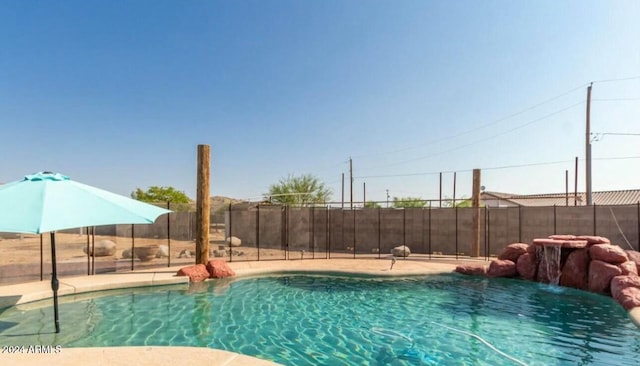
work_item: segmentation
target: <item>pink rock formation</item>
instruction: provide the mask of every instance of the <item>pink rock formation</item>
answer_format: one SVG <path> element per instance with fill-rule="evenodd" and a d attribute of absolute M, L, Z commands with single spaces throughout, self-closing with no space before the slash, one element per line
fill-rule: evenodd
<path fill-rule="evenodd" d="M 225 260 L 215 259 L 214 260 L 210 260 L 206 266 L 206 269 L 211 278 L 220 278 L 231 277 L 235 276 L 235 272 L 230 268 Z"/>
<path fill-rule="evenodd" d="M 628 250 L 624 251 L 626 252 L 629 259 L 631 261 L 635 262 L 638 272 L 639 274 L 640 272 L 640 252 L 633 250 Z"/>
<path fill-rule="evenodd" d="M 610 284 L 612 279 L 617 276 L 621 275 L 622 271 L 620 268 L 615 265 L 598 260 L 592 260 L 589 267 L 588 291 L 607 294 L 610 293 Z"/>
<path fill-rule="evenodd" d="M 577 236 L 576 239 L 581 240 L 585 240 L 587 241 L 589 245 L 596 244 L 609 244 L 610 242 L 609 238 L 599 236 L 595 236 L 581 235 L 582 236 Z"/>
<path fill-rule="evenodd" d="M 565 264 L 562 270 L 560 281 L 560 285 L 567 287 L 571 287 L 583 290 L 588 290 L 588 274 L 590 259 L 588 252 L 588 249 L 578 249 L 571 252 L 568 256 Z"/>
<path fill-rule="evenodd" d="M 576 236 L 574 235 L 562 234 L 556 234 L 548 236 L 549 239 L 560 240 L 566 241 L 567 240 L 575 240 L 576 238 Z"/>
<path fill-rule="evenodd" d="M 535 254 L 527 253 L 523 253 L 518 259 L 516 265 L 517 273 L 524 279 L 532 281 L 535 281 L 537 272 L 537 267 L 536 258 Z"/>
<path fill-rule="evenodd" d="M 188 276 L 191 282 L 199 282 L 203 281 L 211 276 L 208 271 L 206 266 L 202 264 L 193 265 L 181 268 L 177 273 L 177 276 Z"/>
<path fill-rule="evenodd" d="M 638 275 L 638 270 L 635 262 L 631 261 L 627 261 L 623 263 L 618 265 L 618 266 L 622 271 L 622 275 L 629 275 L 633 274 L 634 275 Z"/>
<path fill-rule="evenodd" d="M 562 248 L 575 248 L 577 249 L 586 247 L 588 243 L 586 240 L 566 240 L 548 239 L 541 238 L 537 239 L 534 239 L 533 242 L 534 245 L 545 246 L 559 246 Z"/>
<path fill-rule="evenodd" d="M 509 260 L 515 263 L 521 255 L 527 252 L 528 244 L 520 243 L 514 243 L 510 244 L 501 251 L 498 257 L 499 260 Z"/>
<path fill-rule="evenodd" d="M 631 275 L 627 276 L 616 276 L 611 281 L 611 287 L 612 297 L 622 305 L 627 310 L 640 306 L 640 277 L 636 275 Z"/>
<path fill-rule="evenodd" d="M 513 261 L 507 260 L 498 260 L 491 261 L 487 275 L 490 277 L 513 277 L 517 275 L 516 265 Z"/>
<path fill-rule="evenodd" d="M 455 272 L 456 272 L 467 275 L 473 275 L 484 276 L 486 273 L 486 267 L 483 265 L 458 265 L 455 270 Z"/>
<path fill-rule="evenodd" d="M 589 254 L 592 260 L 598 260 L 609 263 L 614 264 L 618 264 L 626 262 L 628 260 L 627 253 L 618 246 L 609 244 L 595 244 L 589 248 Z"/>

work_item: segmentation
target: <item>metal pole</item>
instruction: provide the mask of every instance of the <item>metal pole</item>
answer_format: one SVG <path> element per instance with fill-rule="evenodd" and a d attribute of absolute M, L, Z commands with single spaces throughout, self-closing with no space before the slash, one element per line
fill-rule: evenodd
<path fill-rule="evenodd" d="M 566 205 L 568 208 L 569 204 L 569 191 L 568 174 L 568 170 L 565 170 L 565 195 Z"/>
<path fill-rule="evenodd" d="M 170 217 L 171 213 L 167 213 L 167 236 L 168 256 L 168 261 L 167 266 L 170 267 L 171 265 L 171 232 L 170 227 L 171 229 L 170 222 Z M 167 204 L 167 209 L 170 210 L 170 201 L 168 201 Z"/>
<path fill-rule="evenodd" d="M 131 262 L 131 269 L 133 272 L 134 268 L 135 248 L 134 228 L 134 224 L 132 224 L 131 227 L 131 235 L 132 243 Z M 93 269 L 93 270 L 95 274 L 95 266 Z M 93 255 L 93 258 L 95 258 L 95 255 Z"/>
<path fill-rule="evenodd" d="M 342 209 L 344 209 L 344 173 L 342 173 L 342 179 L 341 200 Z"/>
<path fill-rule="evenodd" d="M 233 257 L 232 252 L 233 252 L 232 247 L 231 240 L 232 242 L 231 236 L 232 238 L 232 203 L 230 202 L 228 207 L 229 217 L 229 227 L 228 231 L 229 251 L 229 260 L 231 263 Z M 286 254 L 285 257 L 286 259 Z"/>
<path fill-rule="evenodd" d="M 428 225 L 429 234 L 428 238 L 429 258 L 431 261 L 432 257 L 432 242 L 431 237 L 432 239 L 431 214 L 431 204 L 429 204 Z"/>
<path fill-rule="evenodd" d="M 381 208 L 379 207 L 377 208 L 378 212 L 378 258 L 379 260 L 381 257 L 381 253 L 380 255 L 381 249 Z M 640 212 L 640 201 L 639 203 L 639 214 Z M 639 219 L 639 227 L 640 225 L 640 217 Z"/>
<path fill-rule="evenodd" d="M 363 182 L 363 208 L 367 207 L 366 206 L 366 182 Z"/>
<path fill-rule="evenodd" d="M 522 242 L 522 224 L 521 205 L 518 205 L 518 240 L 521 244 Z"/>
<path fill-rule="evenodd" d="M 310 215 L 311 213 L 311 231 L 310 242 L 312 255 L 312 259 L 315 258 L 315 207 L 313 206 L 312 205 Z"/>
<path fill-rule="evenodd" d="M 353 220 L 353 240 L 352 244 L 353 256 L 354 260 L 356 257 L 356 211 L 352 210 Z"/>
<path fill-rule="evenodd" d="M 260 259 L 260 212 L 259 207 L 260 209 L 260 204 L 258 203 L 256 207 L 256 240 L 257 258 L 258 262 Z"/>
<path fill-rule="evenodd" d="M 440 172 L 439 175 L 439 206 L 441 209 L 442 205 L 442 172 Z"/>
<path fill-rule="evenodd" d="M 593 234 L 594 236 L 597 235 L 596 225 L 597 221 L 596 214 L 596 205 L 594 202 L 593 207 Z"/>
<path fill-rule="evenodd" d="M 491 257 L 490 256 L 490 243 L 491 239 L 490 234 L 490 212 L 489 210 L 485 211 L 487 212 L 487 258 Z"/>
<path fill-rule="evenodd" d="M 349 160 L 349 164 L 350 182 L 350 208 L 353 209 L 353 181 L 354 183 L 353 176 L 352 159 L 350 156 Z M 355 254 L 355 249 L 354 252 Z"/>
<path fill-rule="evenodd" d="M 91 275 L 90 262 L 91 258 L 90 243 L 90 230 L 88 226 L 87 229 L 86 247 L 87 259 L 87 274 L 88 276 Z"/>
<path fill-rule="evenodd" d="M 592 204 L 592 179 L 591 160 L 590 121 L 590 108 L 591 100 L 592 82 L 587 89 L 586 117 L 586 139 L 585 137 L 586 152 L 586 202 L 587 206 Z"/>
<path fill-rule="evenodd" d="M 456 261 L 458 258 L 458 251 L 459 253 L 458 246 L 458 207 L 456 206 L 454 206 L 455 214 L 455 241 Z M 455 203 L 455 198 L 454 201 Z"/>
<path fill-rule="evenodd" d="M 456 177 L 457 173 L 455 172 L 454 171 L 453 182 L 453 206 L 456 206 Z"/>
<path fill-rule="evenodd" d="M 554 235 L 557 234 L 557 223 L 556 210 L 556 206 L 554 203 L 553 208 L 553 224 L 554 228 L 553 231 Z"/>
<path fill-rule="evenodd" d="M 484 211 L 484 243 L 485 259 L 487 259 L 487 261 L 489 257 L 488 246 L 488 208 L 485 204 Z"/>
<path fill-rule="evenodd" d="M 43 265 L 43 236 L 44 235 L 40 234 L 40 281 L 43 281 L 43 270 L 44 272 Z M 87 251 L 88 253 L 88 249 L 87 247 Z"/>
<path fill-rule="evenodd" d="M 59 315 L 58 308 L 58 296 L 59 282 L 57 276 L 56 254 L 55 247 L 55 232 L 50 232 L 51 248 L 51 258 L 52 268 L 51 287 L 53 291 L 54 311 L 54 315 L 55 333 L 60 333 Z"/>
<path fill-rule="evenodd" d="M 91 272 L 93 276 L 95 273 L 95 226 L 92 226 L 91 229 L 91 241 L 92 245 L 91 254 L 92 252 L 91 261 Z"/>
<path fill-rule="evenodd" d="M 326 254 L 326 258 L 328 259 L 330 258 L 331 236 L 331 221 L 330 208 L 331 207 L 327 206 L 327 227 L 326 229 L 327 233 Z"/>

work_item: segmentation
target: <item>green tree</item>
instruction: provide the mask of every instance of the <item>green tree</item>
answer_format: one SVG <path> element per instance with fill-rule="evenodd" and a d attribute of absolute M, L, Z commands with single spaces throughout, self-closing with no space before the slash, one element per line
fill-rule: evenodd
<path fill-rule="evenodd" d="M 382 206 L 376 202 L 372 201 L 369 201 L 365 203 L 365 208 L 379 208 Z"/>
<path fill-rule="evenodd" d="M 317 203 L 323 203 L 328 201 L 332 193 L 319 178 L 309 174 L 297 176 L 290 175 L 286 178 L 282 178 L 278 183 L 270 186 L 269 193 L 265 195 L 265 199 L 271 202 L 292 205 L 307 205 Z"/>
<path fill-rule="evenodd" d="M 134 199 L 151 203 L 170 202 L 173 204 L 182 204 L 191 203 L 189 198 L 183 191 L 179 191 L 172 187 L 167 187 L 151 186 L 145 191 L 137 187 L 136 192 L 132 192 L 131 197 Z"/>
<path fill-rule="evenodd" d="M 426 202 L 422 198 L 416 197 L 393 197 L 393 202 L 392 207 L 397 208 L 418 208 L 425 207 Z"/>

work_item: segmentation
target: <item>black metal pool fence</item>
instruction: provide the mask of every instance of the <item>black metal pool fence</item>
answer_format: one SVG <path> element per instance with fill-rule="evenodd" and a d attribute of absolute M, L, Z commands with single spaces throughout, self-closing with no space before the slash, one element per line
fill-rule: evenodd
<path fill-rule="evenodd" d="M 409 258 L 421 260 L 468 257 L 471 249 L 473 208 L 459 207 L 436 208 L 432 207 L 410 208 L 345 208 L 328 205 L 303 207 L 257 203 L 230 205 L 210 215 L 210 257 L 236 261 L 299 260 L 342 258 L 387 258 L 395 247 L 404 246 L 400 251 L 410 250 Z M 117 225 L 61 231 L 58 237 L 60 257 L 58 265 L 60 276 L 132 271 L 142 269 L 195 264 L 195 210 L 190 206 L 184 206 L 174 212 L 162 216 L 151 225 Z M 480 208 L 480 256 L 486 258 L 496 255 L 504 246 L 516 242 L 529 243 L 535 238 L 556 234 L 603 235 L 624 249 L 640 250 L 640 202 L 633 205 L 611 206 L 573 206 Z M 0 242 L 0 283 L 17 283 L 38 280 L 48 280 L 50 275 L 50 261 L 47 255 L 48 237 L 0 234 L 4 238 Z M 107 240 L 115 251 L 101 257 L 99 252 Z"/>

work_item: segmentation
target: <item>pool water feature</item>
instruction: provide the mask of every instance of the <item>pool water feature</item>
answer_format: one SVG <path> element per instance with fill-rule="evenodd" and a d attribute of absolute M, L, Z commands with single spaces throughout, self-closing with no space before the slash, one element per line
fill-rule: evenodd
<path fill-rule="evenodd" d="M 88 294 L 75 299 L 63 298 L 60 307 L 62 334 L 52 334 L 50 301 L 27 304 L 4 310 L 0 315 L 0 345 L 50 344 L 66 347 L 152 346 L 196 346 L 222 349 L 270 360 L 287 365 L 520 365 L 630 365 L 637 365 L 637 356 L 640 352 L 640 330 L 631 323 L 626 312 L 610 298 L 586 292 L 531 282 L 503 279 L 490 279 L 453 274 L 434 276 L 390 279 L 304 275 L 287 275 L 225 281 L 213 281 L 186 287 L 177 285 L 154 288 L 122 290 Z"/>

